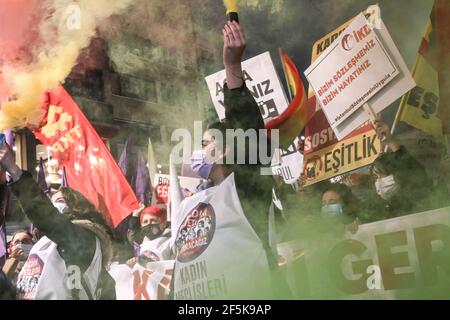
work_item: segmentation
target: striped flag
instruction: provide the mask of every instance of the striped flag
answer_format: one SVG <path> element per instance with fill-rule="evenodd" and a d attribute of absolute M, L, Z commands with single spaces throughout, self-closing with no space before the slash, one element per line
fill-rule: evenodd
<path fill-rule="evenodd" d="M 306 92 L 299 73 L 294 63 L 282 49 L 280 49 L 280 55 L 291 98 L 291 101 L 286 109 L 282 114 L 266 123 L 266 129 L 279 129 L 280 141 L 280 145 L 284 147 L 289 146 L 302 131 L 307 123 L 314 114 L 314 110 L 308 111 L 307 104 L 307 99 Z"/>

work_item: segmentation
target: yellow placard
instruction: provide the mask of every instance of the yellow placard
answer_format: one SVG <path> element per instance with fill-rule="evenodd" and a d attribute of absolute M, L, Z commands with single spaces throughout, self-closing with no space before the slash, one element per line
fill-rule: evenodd
<path fill-rule="evenodd" d="M 338 143 L 309 154 L 305 156 L 304 163 L 304 174 L 306 178 L 306 185 L 310 185 L 345 173 L 370 164 L 378 157 L 381 151 L 381 143 L 373 129 L 371 129 L 365 132 L 344 140 Z"/>

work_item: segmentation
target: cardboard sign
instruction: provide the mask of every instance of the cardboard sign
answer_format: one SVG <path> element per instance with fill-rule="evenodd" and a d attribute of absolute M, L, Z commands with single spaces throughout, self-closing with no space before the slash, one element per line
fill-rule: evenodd
<path fill-rule="evenodd" d="M 311 153 L 306 156 L 304 162 L 304 169 L 303 173 L 306 178 L 306 185 L 310 185 L 359 168 L 363 166 L 371 164 L 379 155 L 381 151 L 381 142 L 376 136 L 376 132 L 372 129 L 367 130 L 366 126 L 360 130 L 361 132 L 350 138 L 344 140 L 340 143 L 332 145 Z"/>
<path fill-rule="evenodd" d="M 242 62 L 243 76 L 247 86 L 260 108 L 263 119 L 275 117 L 282 113 L 288 107 L 288 101 L 277 73 L 269 52 L 266 52 Z M 205 78 L 210 92 L 213 103 L 220 120 L 225 119 L 225 114 L 223 88 L 224 82 L 226 78 L 225 69 Z"/>
<path fill-rule="evenodd" d="M 368 122 L 369 118 L 366 112 L 360 107 L 355 115 L 351 117 L 351 126 L 345 127 L 343 131 L 339 131 L 341 127 L 331 128 L 323 111 L 316 102 L 316 98 L 310 86 L 308 105 L 309 108 L 316 108 L 316 112 L 305 128 L 305 153 L 304 167 L 312 162 L 319 157 L 324 164 L 325 156 L 331 149 L 340 148 L 342 144 L 347 145 L 352 143 L 347 141 L 350 140 L 364 141 L 364 135 L 368 136 L 374 133 L 372 126 Z M 405 93 L 415 85 L 413 80 L 410 75 L 407 67 L 403 61 L 379 15 L 379 7 L 376 5 L 370 7 L 365 11 L 367 20 L 371 22 L 371 24 L 380 27 L 374 29 L 377 34 L 381 34 L 380 38 L 394 59 L 401 72 L 393 81 L 370 100 L 370 105 L 375 112 L 379 112 L 398 98 L 400 94 Z M 354 19 L 351 19 L 314 43 L 312 50 L 312 63 L 328 48 L 334 43 Z M 337 176 L 344 173 L 361 167 L 371 163 L 376 158 L 372 155 L 370 159 L 362 159 L 356 158 L 351 167 L 343 166 L 339 166 L 332 176 L 323 174 L 315 175 L 310 174 L 306 184 L 310 185 L 333 176 Z M 339 141 L 335 131 L 339 133 L 341 141 Z"/>
<path fill-rule="evenodd" d="M 381 83 L 375 84 L 376 88 L 372 87 L 361 96 L 355 97 L 358 102 L 359 108 L 351 104 L 345 107 L 341 106 L 341 112 L 337 114 L 338 121 L 336 123 L 336 112 L 334 119 L 329 118 L 333 130 L 339 140 L 347 136 L 353 131 L 369 120 L 367 114 L 363 111 L 359 102 L 366 100 L 370 105 L 373 110 L 378 113 L 387 107 L 416 85 L 408 69 L 384 24 L 381 18 L 367 14 L 369 12 L 379 12 L 379 6 L 371 6 L 366 11 L 366 17 L 370 22 L 366 25 L 376 25 L 372 32 L 379 40 L 379 45 L 383 47 L 387 55 L 398 69 L 398 73 L 395 77 L 391 77 L 388 84 L 384 81 L 384 87 L 381 88 Z M 313 48 L 313 59 L 317 56 L 317 52 L 323 53 L 328 50 L 331 50 L 333 46 L 344 47 L 343 42 L 348 49 L 351 42 L 350 38 L 354 33 L 342 31 L 350 24 L 347 21 L 344 25 L 334 31 L 332 35 L 326 35 L 325 40 L 317 41 Z M 320 44 L 326 43 L 326 38 L 328 41 L 337 40 L 327 50 L 321 51 Z M 363 18 L 363 14 L 352 20 L 352 24 L 356 23 L 357 18 Z M 360 35 L 357 31 L 357 36 L 359 39 Z M 336 97 L 330 96 L 336 101 Z M 316 93 L 319 98 L 318 91 L 318 89 Z M 371 95 L 371 99 L 366 98 Z M 319 99 L 322 103 L 324 99 Z M 329 89 L 326 93 L 330 94 Z M 376 94 L 372 93 L 378 90 Z M 353 84 L 357 79 L 352 81 Z M 342 62 L 347 64 L 347 61 Z M 327 103 L 328 107 L 331 105 Z"/>
<path fill-rule="evenodd" d="M 293 184 L 297 181 L 300 176 L 302 172 L 303 166 L 303 155 L 295 149 L 293 144 L 287 151 L 285 151 L 278 149 L 276 155 L 274 155 L 272 162 L 272 171 L 274 175 L 282 176 L 285 183 L 288 184 Z"/>
<path fill-rule="evenodd" d="M 341 239 L 316 240 L 311 243 L 303 241 L 303 251 L 298 242 L 295 244 L 298 258 L 295 262 L 297 297 L 312 299 L 415 299 L 447 299 L 450 288 L 450 274 L 447 263 L 450 257 L 450 207 L 409 215 L 359 226 L 357 233 L 353 235 L 348 233 Z"/>
<path fill-rule="evenodd" d="M 164 174 L 156 174 L 155 177 L 154 196 L 152 201 L 152 205 L 158 205 L 162 204 L 167 205 L 169 201 L 170 197 L 170 175 Z M 179 176 L 180 185 L 183 190 L 182 191 L 188 194 L 184 194 L 185 197 L 190 195 L 190 193 L 195 193 L 197 186 L 201 183 L 201 179 L 196 178 Z"/>
<path fill-rule="evenodd" d="M 304 72 L 314 90 L 317 98 L 332 128 L 336 127 L 341 124 L 396 76 L 398 75 L 399 71 L 381 41 L 365 18 L 362 12 L 348 27 L 343 34 Z"/>

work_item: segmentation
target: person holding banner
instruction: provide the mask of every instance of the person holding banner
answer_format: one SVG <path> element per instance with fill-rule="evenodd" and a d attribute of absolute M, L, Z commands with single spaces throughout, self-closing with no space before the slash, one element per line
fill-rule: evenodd
<path fill-rule="evenodd" d="M 226 82 L 224 86 L 225 110 L 225 122 L 211 125 L 203 137 L 202 150 L 194 151 L 191 165 L 194 172 L 204 179 L 211 181 L 211 186 L 183 200 L 176 216 L 173 243 L 176 253 L 173 282 L 173 299 L 242 299 L 277 298 L 286 297 L 287 288 L 278 273 L 278 268 L 274 252 L 269 246 L 268 235 L 268 215 L 272 197 L 272 176 L 261 176 L 261 165 L 259 161 L 251 162 L 250 158 L 257 154 L 261 145 L 269 143 L 266 137 L 258 137 L 258 129 L 264 129 L 264 124 L 258 105 L 244 83 L 241 62 L 246 45 L 243 28 L 235 21 L 226 24 L 223 30 L 224 45 L 223 58 L 226 74 Z M 232 145 L 228 139 L 229 128 L 234 132 L 240 129 L 244 131 L 252 130 L 256 131 L 257 139 L 245 139 Z M 200 270 L 195 276 L 191 270 Z"/>
<path fill-rule="evenodd" d="M 405 147 L 396 142 L 390 133 L 390 128 L 379 119 L 373 124 L 379 138 L 383 137 L 384 141 L 387 145 L 389 152 L 381 154 L 374 162 L 372 166 L 372 170 L 375 180 L 375 186 L 377 193 L 386 203 L 386 209 L 390 217 L 393 217 L 431 209 L 432 205 L 429 200 L 429 196 L 434 192 L 432 182 L 428 176 L 424 167 L 407 151 Z"/>
<path fill-rule="evenodd" d="M 35 225 L 44 236 L 33 247 L 23 268 L 18 277 L 17 284 L 17 295 L 19 299 L 32 300 L 40 300 L 55 299 L 59 300 L 88 299 L 115 299 L 114 282 L 107 272 L 107 268 L 113 255 L 112 233 L 95 207 L 80 194 L 67 188 L 62 189 L 67 207 L 62 215 L 37 184 L 30 173 L 21 170 L 16 164 L 13 150 L 4 142 L 0 147 L 0 167 L 10 174 L 12 181 L 10 187 L 30 221 Z"/>

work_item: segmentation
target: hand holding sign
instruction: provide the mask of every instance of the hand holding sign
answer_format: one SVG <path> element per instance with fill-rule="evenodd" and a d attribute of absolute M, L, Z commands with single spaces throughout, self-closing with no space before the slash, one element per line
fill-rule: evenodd
<path fill-rule="evenodd" d="M 376 132 L 377 136 L 381 141 L 386 143 L 388 147 L 392 152 L 396 152 L 400 147 L 400 146 L 393 138 L 390 131 L 390 127 L 385 123 L 382 120 L 379 114 L 378 114 L 376 119 L 373 123 L 373 126 Z"/>

